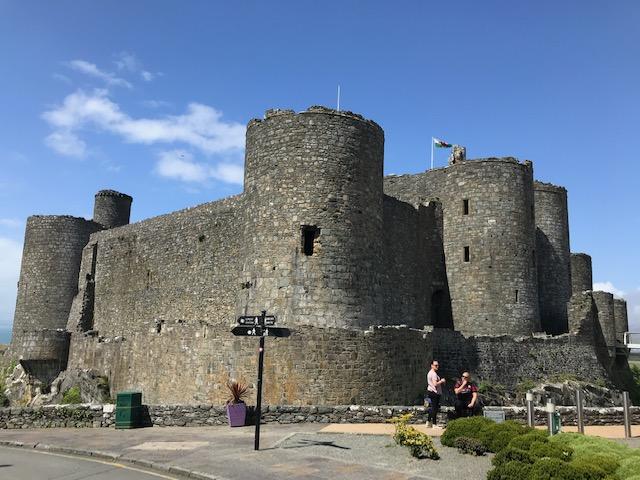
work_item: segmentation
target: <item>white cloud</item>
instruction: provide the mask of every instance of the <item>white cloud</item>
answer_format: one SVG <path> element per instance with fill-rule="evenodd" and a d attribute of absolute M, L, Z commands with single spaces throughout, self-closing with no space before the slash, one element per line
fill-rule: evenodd
<path fill-rule="evenodd" d="M 211 179 L 219 180 L 227 183 L 242 184 L 243 180 L 243 168 L 239 165 L 228 163 L 222 163 L 214 166 L 204 163 L 195 162 L 192 154 L 183 150 L 173 150 L 160 153 L 159 160 L 156 165 L 155 172 L 159 175 L 164 177 L 178 180 L 189 183 L 203 183 Z"/>
<path fill-rule="evenodd" d="M 62 155 L 80 158 L 84 157 L 86 150 L 86 144 L 72 132 L 64 130 L 60 130 L 50 134 L 50 135 L 45 138 L 45 144 L 53 150 Z"/>
<path fill-rule="evenodd" d="M 615 287 L 610 281 L 604 282 L 593 282 L 593 291 L 603 291 L 611 293 L 618 297 L 622 298 L 625 294 L 625 292 Z"/>
<path fill-rule="evenodd" d="M 118 70 L 125 71 L 132 73 L 138 74 L 144 81 L 149 82 L 153 80 L 160 73 L 153 73 L 144 69 L 143 68 L 141 63 L 135 55 L 129 52 L 122 52 L 116 55 L 116 59 L 114 62 Z"/>
<path fill-rule="evenodd" d="M 126 80 L 116 76 L 112 73 L 101 70 L 94 64 L 83 60 L 73 60 L 67 63 L 68 67 L 74 70 L 92 77 L 100 79 L 110 86 L 119 86 L 128 88 L 132 88 L 132 85 Z"/>
<path fill-rule="evenodd" d="M 148 82 L 153 80 L 155 77 L 155 75 L 148 71 L 144 70 L 140 72 L 142 79 Z"/>
<path fill-rule="evenodd" d="M 8 238 L 0 237 L 0 326 L 8 326 L 12 323 L 17 291 L 17 283 L 19 276 L 22 248 L 21 244 Z"/>
<path fill-rule="evenodd" d="M 636 333 L 640 333 L 640 286 L 627 294 L 625 298 L 627 302 L 629 321 L 629 331 Z"/>
<path fill-rule="evenodd" d="M 72 82 L 70 78 L 64 75 L 57 73 L 52 74 L 52 76 L 55 80 L 68 84 L 69 86 Z"/>
<path fill-rule="evenodd" d="M 196 148 L 206 154 L 216 154 L 233 151 L 239 151 L 243 148 L 245 127 L 239 123 L 222 121 L 222 113 L 214 108 L 198 103 L 189 103 L 186 113 L 180 115 L 164 116 L 157 118 L 132 118 L 108 97 L 106 90 L 97 90 L 89 94 L 79 90 L 64 99 L 63 104 L 43 113 L 42 118 L 57 130 L 53 133 L 62 136 L 54 140 L 68 140 L 57 151 L 64 154 L 65 146 L 70 155 L 78 152 L 75 132 L 90 126 L 120 136 L 125 142 L 146 144 L 167 143 L 183 143 Z M 57 142 L 51 142 L 57 147 Z"/>

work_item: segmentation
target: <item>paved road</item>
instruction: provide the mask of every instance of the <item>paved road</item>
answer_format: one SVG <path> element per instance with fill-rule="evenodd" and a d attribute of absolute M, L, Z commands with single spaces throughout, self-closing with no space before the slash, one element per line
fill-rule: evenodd
<path fill-rule="evenodd" d="M 36 479 L 49 480 L 77 480 L 90 478 L 94 480 L 146 480 L 177 479 L 178 477 L 160 473 L 151 472 L 134 467 L 93 459 L 87 459 L 71 456 L 38 451 L 12 448 L 0 447 L 0 479 L 13 480 L 32 480 Z"/>

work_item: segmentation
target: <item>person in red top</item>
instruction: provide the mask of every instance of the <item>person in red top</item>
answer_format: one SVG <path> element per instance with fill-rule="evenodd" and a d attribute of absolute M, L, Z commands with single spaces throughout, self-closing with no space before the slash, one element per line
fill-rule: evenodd
<path fill-rule="evenodd" d="M 462 377 L 456 383 L 454 387 L 454 391 L 456 395 L 455 409 L 458 418 L 462 417 L 473 416 L 478 404 L 478 388 L 471 380 L 469 372 L 462 372 Z"/>

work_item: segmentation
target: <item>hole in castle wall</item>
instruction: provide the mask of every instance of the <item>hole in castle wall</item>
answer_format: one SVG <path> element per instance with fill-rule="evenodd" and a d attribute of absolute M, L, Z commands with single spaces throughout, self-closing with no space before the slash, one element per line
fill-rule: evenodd
<path fill-rule="evenodd" d="M 464 257 L 464 262 L 470 262 L 470 248 L 469 246 L 465 246 L 464 248 L 463 259 Z"/>
<path fill-rule="evenodd" d="M 519 290 L 516 289 L 515 292 L 515 302 L 517 303 L 519 300 Z"/>
<path fill-rule="evenodd" d="M 468 215 L 469 213 L 469 199 L 464 199 L 463 202 L 463 215 Z"/>
<path fill-rule="evenodd" d="M 314 252 L 315 241 L 319 235 L 320 230 L 317 226 L 301 225 L 302 241 L 302 252 L 307 256 L 312 256 Z"/>

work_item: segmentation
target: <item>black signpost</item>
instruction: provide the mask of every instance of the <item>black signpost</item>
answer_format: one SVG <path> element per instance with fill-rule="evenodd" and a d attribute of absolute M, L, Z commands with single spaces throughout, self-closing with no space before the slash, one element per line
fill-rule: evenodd
<path fill-rule="evenodd" d="M 264 358 L 265 336 L 282 337 L 286 337 L 290 336 L 290 330 L 286 328 L 275 327 L 276 316 L 266 316 L 266 311 L 262 311 L 261 315 L 241 316 L 238 319 L 238 325 L 232 329 L 232 333 L 237 336 L 251 336 L 260 338 L 259 343 L 258 371 L 257 392 L 256 418 L 255 433 L 254 450 L 259 450 L 260 427 L 261 417 L 262 385 Z"/>

